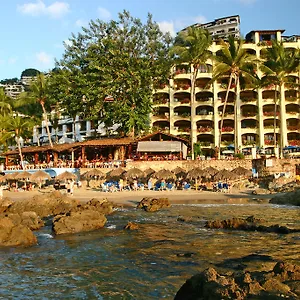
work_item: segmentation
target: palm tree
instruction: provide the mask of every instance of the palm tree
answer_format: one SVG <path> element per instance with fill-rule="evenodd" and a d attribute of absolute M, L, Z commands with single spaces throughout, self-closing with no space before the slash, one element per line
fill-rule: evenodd
<path fill-rule="evenodd" d="M 285 48 L 282 41 L 272 40 L 272 46 L 265 49 L 263 52 L 264 63 L 261 65 L 261 69 L 264 75 L 262 79 L 262 84 L 265 85 L 270 85 L 270 84 L 275 86 L 274 108 L 274 145 L 276 145 L 276 130 L 277 100 L 278 102 L 277 91 L 280 95 L 280 132 L 281 137 L 280 144 L 281 144 L 280 151 L 280 156 L 282 156 L 283 147 L 287 145 L 287 139 L 283 132 L 286 127 L 285 111 L 285 93 L 284 88 L 285 84 L 293 84 L 292 80 L 288 75 L 299 70 L 299 62 L 298 51 L 290 49 Z"/>
<path fill-rule="evenodd" d="M 195 96 L 196 81 L 200 66 L 207 68 L 206 63 L 209 58 L 212 58 L 212 53 L 208 50 L 212 43 L 212 38 L 208 31 L 204 29 L 195 27 L 190 27 L 186 30 L 180 32 L 175 40 L 174 47 L 170 50 L 177 56 L 176 63 L 186 63 L 192 66 L 191 83 L 191 137 L 192 155 L 192 159 L 194 159 L 194 141 L 193 137 L 194 129 L 194 125 L 193 118 L 195 110 L 196 94 Z"/>
<path fill-rule="evenodd" d="M 220 40 L 221 45 L 221 49 L 219 50 L 214 58 L 215 62 L 212 81 L 222 78 L 229 78 L 228 84 L 225 97 L 219 129 L 219 137 L 218 146 L 219 150 L 218 154 L 218 158 L 220 158 L 223 123 L 229 95 L 230 89 L 234 88 L 236 97 L 234 105 L 235 117 L 235 137 L 234 142 L 236 154 L 238 150 L 237 134 L 241 134 L 237 132 L 239 122 L 238 118 L 240 114 L 239 110 L 240 104 L 240 89 L 245 83 L 249 84 L 257 80 L 257 78 L 254 73 L 255 68 L 259 62 L 256 56 L 250 54 L 243 48 L 244 42 L 243 40 L 236 40 L 232 37 L 229 37 L 227 42 Z"/>
<path fill-rule="evenodd" d="M 48 82 L 44 74 L 40 73 L 36 76 L 36 80 L 33 80 L 30 86 L 30 88 L 29 92 L 25 92 L 21 94 L 16 104 L 16 108 L 17 107 L 25 106 L 25 108 L 35 104 L 36 103 L 40 104 L 42 111 L 43 119 L 45 124 L 49 142 L 50 145 L 53 149 L 53 144 L 51 138 L 48 122 L 47 112 L 45 107 L 47 98 L 48 90 Z M 25 114 L 27 114 L 26 111 Z"/>
<path fill-rule="evenodd" d="M 32 130 L 34 125 L 32 121 L 29 117 L 20 116 L 15 114 L 11 114 L 13 115 L 8 115 L 5 117 L 3 117 L 1 121 L 5 128 L 6 129 L 5 134 L 6 138 L 14 138 L 17 144 L 20 159 L 20 163 L 23 169 L 26 169 L 26 166 L 24 165 L 23 158 L 21 143 L 21 140 L 26 138 L 30 136 L 32 136 Z"/>

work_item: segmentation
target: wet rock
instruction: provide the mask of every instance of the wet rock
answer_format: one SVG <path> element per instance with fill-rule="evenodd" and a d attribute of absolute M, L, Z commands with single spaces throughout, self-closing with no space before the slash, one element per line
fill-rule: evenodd
<path fill-rule="evenodd" d="M 225 220 L 221 220 L 207 221 L 205 225 L 206 228 L 215 229 L 231 229 L 249 231 L 272 232 L 274 233 L 285 234 L 297 232 L 300 232 L 300 229 L 291 229 L 285 226 L 281 226 L 277 224 L 275 225 L 267 226 L 263 225 L 259 225 L 264 221 L 257 219 L 252 216 L 245 219 L 239 218 L 234 218 Z"/>
<path fill-rule="evenodd" d="M 186 253 L 179 253 L 175 256 L 180 257 L 182 257 L 189 258 L 195 255 L 196 254 L 192 252 L 188 252 Z"/>
<path fill-rule="evenodd" d="M 273 270 L 261 272 L 245 272 L 231 273 L 223 275 L 218 273 L 214 268 L 209 268 L 187 280 L 179 290 L 175 296 L 175 300 L 181 300 L 204 299 L 208 300 L 219 299 L 276 299 L 283 298 L 296 299 L 300 296 L 298 288 L 300 281 L 296 279 L 300 273 L 299 266 L 287 264 L 287 267 L 283 262 L 276 264 Z M 278 277 L 278 272 L 287 272 L 285 271 L 290 270 L 286 277 Z"/>
<path fill-rule="evenodd" d="M 53 230 L 57 235 L 61 234 L 76 233 L 96 230 L 104 227 L 107 220 L 105 216 L 99 212 L 94 210 L 85 210 L 81 211 L 73 212 L 63 215 L 59 215 L 54 218 L 53 223 Z"/>
<path fill-rule="evenodd" d="M 108 215 L 114 212 L 114 205 L 113 203 L 108 201 L 106 198 L 104 199 L 93 198 L 85 204 L 83 205 L 78 206 L 78 207 L 73 209 L 73 211 L 78 211 L 82 210 L 89 209 L 95 210 L 105 215 Z"/>
<path fill-rule="evenodd" d="M 12 247 L 19 246 L 27 247 L 36 244 L 37 242 L 36 236 L 33 233 L 28 227 L 20 223 L 21 218 L 14 215 L 11 219 L 9 216 L 5 216 L 0 218 L 0 246 Z"/>
<path fill-rule="evenodd" d="M 0 200 L 0 213 L 2 213 L 6 211 L 14 202 L 10 198 L 6 197 Z"/>
<path fill-rule="evenodd" d="M 128 222 L 127 225 L 124 226 L 124 229 L 129 230 L 137 230 L 139 228 L 138 224 L 132 222 Z"/>
<path fill-rule="evenodd" d="M 253 191 L 252 192 L 253 195 L 263 195 L 270 194 L 270 191 L 268 189 L 258 188 Z"/>
<path fill-rule="evenodd" d="M 25 211 L 32 211 L 36 212 L 36 214 L 42 218 L 53 215 L 63 214 L 68 212 L 72 209 L 80 205 L 79 201 L 62 194 L 58 191 L 53 192 L 48 194 L 42 195 L 36 195 L 31 198 L 17 201 L 10 205 L 6 211 L 12 213 L 21 213 Z"/>
<path fill-rule="evenodd" d="M 164 208 L 167 208 L 171 206 L 170 202 L 168 198 L 153 198 L 145 197 L 138 203 L 137 208 L 139 208 L 143 209 L 148 212 L 154 212 Z"/>
<path fill-rule="evenodd" d="M 191 222 L 192 221 L 192 217 L 183 217 L 181 216 L 177 218 L 177 221 L 182 222 Z"/>
<path fill-rule="evenodd" d="M 276 196 L 272 198 L 269 202 L 275 204 L 280 204 L 284 205 L 288 204 L 298 206 L 300 206 L 300 189 L 297 189 L 297 190 L 283 194 L 276 195 Z"/>

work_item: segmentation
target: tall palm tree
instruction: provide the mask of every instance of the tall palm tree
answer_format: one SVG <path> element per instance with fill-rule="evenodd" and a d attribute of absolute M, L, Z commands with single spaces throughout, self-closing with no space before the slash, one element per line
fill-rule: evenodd
<path fill-rule="evenodd" d="M 229 37 L 227 41 L 220 40 L 221 48 L 213 59 L 215 60 L 212 81 L 222 78 L 229 78 L 220 122 L 218 146 L 219 150 L 218 154 L 218 158 L 220 158 L 223 123 L 229 95 L 230 89 L 234 88 L 236 98 L 234 104 L 235 118 L 234 146 L 235 144 L 235 154 L 238 150 L 237 133 L 238 135 L 237 129 L 239 122 L 240 112 L 236 110 L 240 105 L 240 89 L 245 83 L 249 84 L 257 80 L 254 71 L 259 62 L 256 56 L 250 54 L 243 48 L 244 42 L 242 39 L 236 40 L 232 37 Z"/>
<path fill-rule="evenodd" d="M 192 155 L 192 159 L 194 159 L 194 141 L 193 137 L 194 129 L 194 122 L 193 117 L 195 113 L 196 94 L 195 96 L 196 81 L 200 66 L 206 67 L 206 63 L 209 58 L 212 58 L 212 54 L 209 48 L 212 43 L 212 38 L 208 31 L 204 29 L 195 27 L 190 27 L 186 30 L 180 32 L 175 40 L 174 46 L 171 50 L 176 56 L 176 64 L 186 63 L 192 66 L 191 83 L 191 139 Z"/>
<path fill-rule="evenodd" d="M 47 79 L 44 74 L 40 73 L 39 73 L 36 78 L 37 79 L 33 80 L 29 88 L 29 91 L 21 94 L 19 99 L 16 104 L 16 107 L 20 106 L 27 107 L 36 103 L 37 103 L 41 106 L 42 110 L 43 119 L 45 124 L 47 134 L 50 146 L 53 148 L 53 144 L 51 138 L 50 130 L 49 129 L 47 112 L 45 106 L 50 103 L 47 103 L 48 88 L 48 83 Z"/>
<path fill-rule="evenodd" d="M 23 169 L 27 169 L 24 163 L 21 144 L 21 140 L 26 138 L 32 136 L 32 131 L 34 124 L 30 118 L 28 117 L 21 116 L 14 114 L 10 114 L 12 115 L 7 115 L 6 117 L 2 117 L 1 121 L 5 128 L 6 129 L 5 134 L 6 138 L 14 138 L 17 144 L 20 159 L 20 163 Z"/>
<path fill-rule="evenodd" d="M 263 73 L 262 84 L 265 85 L 269 85 L 271 84 L 275 86 L 274 109 L 274 144 L 276 147 L 276 130 L 277 122 L 276 124 L 277 108 L 277 100 L 278 102 L 277 91 L 280 95 L 280 133 L 281 138 L 280 143 L 281 147 L 280 148 L 280 156 L 282 156 L 283 147 L 286 146 L 287 141 L 283 133 L 284 129 L 286 128 L 285 113 L 285 95 L 284 88 L 285 84 L 293 84 L 290 77 L 288 75 L 291 73 L 296 72 L 299 67 L 299 62 L 298 51 L 285 48 L 282 41 L 272 40 L 272 46 L 265 49 L 262 54 L 264 61 L 261 67 Z"/>

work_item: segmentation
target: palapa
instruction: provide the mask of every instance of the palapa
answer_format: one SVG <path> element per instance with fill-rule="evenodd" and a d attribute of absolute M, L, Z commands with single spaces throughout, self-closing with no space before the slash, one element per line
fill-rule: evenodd
<path fill-rule="evenodd" d="M 151 169 L 153 168 L 149 168 L 145 170 L 144 173 L 146 176 L 147 177 L 148 177 L 155 173 L 155 170 Z"/>
<path fill-rule="evenodd" d="M 205 178 L 209 178 L 212 176 L 205 170 L 203 170 L 197 167 L 195 168 L 194 168 L 187 173 L 187 178 L 190 179 L 196 179 Z"/>
<path fill-rule="evenodd" d="M 122 176 L 126 171 L 122 168 L 117 168 L 113 170 L 106 174 L 108 175 L 106 177 L 109 179 L 118 179 L 122 177 Z"/>
<path fill-rule="evenodd" d="M 159 171 L 158 170 L 155 174 L 154 172 L 154 177 L 158 179 L 162 179 L 167 180 L 174 179 L 176 178 L 175 174 L 171 171 L 169 170 L 163 169 Z"/>
<path fill-rule="evenodd" d="M 247 177 L 252 175 L 252 171 L 240 166 L 232 170 L 232 172 L 240 176 L 247 176 Z"/>
<path fill-rule="evenodd" d="M 16 180 L 16 178 L 14 178 L 18 175 L 17 171 L 16 173 L 13 173 L 7 174 L 4 176 L 5 180 Z"/>
<path fill-rule="evenodd" d="M 225 169 L 224 169 L 220 171 L 214 176 L 214 181 L 227 180 L 234 180 L 238 178 L 238 177 L 239 176 L 234 173 Z"/>
<path fill-rule="evenodd" d="M 187 171 L 184 169 L 180 167 L 177 167 L 173 170 L 172 171 L 176 176 L 178 178 L 183 177 L 185 178 L 187 174 Z"/>
<path fill-rule="evenodd" d="M 88 179 L 94 179 L 92 178 L 98 179 L 105 178 L 105 174 L 101 171 L 98 169 L 94 169 L 90 170 L 84 173 L 82 177 Z"/>
<path fill-rule="evenodd" d="M 56 179 L 61 181 L 68 180 L 75 180 L 77 179 L 77 175 L 73 173 L 71 173 L 67 171 L 66 171 L 62 173 L 57 176 Z"/>
<path fill-rule="evenodd" d="M 135 168 L 130 169 L 126 172 L 124 173 L 124 177 L 127 178 L 135 179 L 136 178 L 141 178 L 145 177 L 145 173 L 139 169 L 134 167 Z"/>
<path fill-rule="evenodd" d="M 31 177 L 30 180 L 34 182 L 38 182 L 46 180 L 51 180 L 51 176 L 49 174 L 42 170 L 37 170 L 39 171 L 34 172 Z"/>
<path fill-rule="evenodd" d="M 212 176 L 213 176 L 218 173 L 218 170 L 217 169 L 210 166 L 210 167 L 205 168 L 204 170 Z"/>
<path fill-rule="evenodd" d="M 15 177 L 15 179 L 20 180 L 29 180 L 31 178 L 32 174 L 27 171 L 22 171 L 24 172 L 18 173 Z"/>

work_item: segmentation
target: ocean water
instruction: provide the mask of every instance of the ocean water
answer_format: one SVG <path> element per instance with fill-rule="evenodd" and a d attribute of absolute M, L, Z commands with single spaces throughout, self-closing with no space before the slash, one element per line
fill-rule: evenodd
<path fill-rule="evenodd" d="M 177 291 L 187 279 L 210 266 L 216 267 L 218 271 L 223 272 L 245 269 L 270 269 L 276 261 L 283 260 L 294 263 L 300 261 L 300 238 L 299 233 L 284 235 L 269 233 L 217 230 L 205 229 L 204 225 L 207 220 L 254 216 L 266 220 L 266 225 L 276 224 L 285 225 L 292 228 L 300 228 L 300 209 L 292 206 L 279 206 L 256 202 L 248 203 L 198 204 L 200 203 L 189 203 L 173 205 L 168 209 L 153 213 L 149 213 L 133 208 L 121 209 L 109 216 L 105 228 L 97 231 L 72 235 L 54 236 L 49 225 L 34 233 L 38 239 L 38 245 L 28 248 L 20 248 L 0 249 L 0 299 L 173 299 Z M 129 221 L 139 223 L 139 231 L 125 231 L 123 228 Z M 185 222 L 178 221 L 178 217 L 185 218 Z"/>

